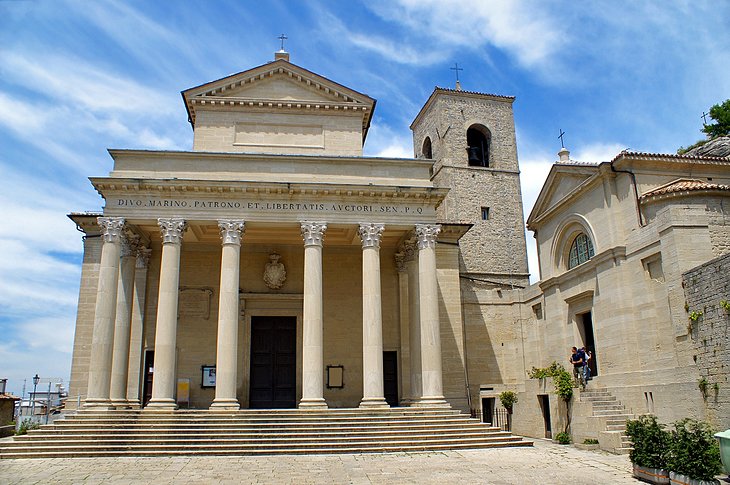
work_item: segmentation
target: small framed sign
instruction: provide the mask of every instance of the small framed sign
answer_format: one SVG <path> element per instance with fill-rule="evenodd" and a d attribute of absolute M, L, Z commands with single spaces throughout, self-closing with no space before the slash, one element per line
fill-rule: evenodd
<path fill-rule="evenodd" d="M 328 365 L 326 369 L 327 369 L 327 388 L 344 388 L 344 366 L 340 365 Z"/>
<path fill-rule="evenodd" d="M 202 375 L 201 388 L 211 388 L 216 386 L 216 365 L 201 365 Z"/>

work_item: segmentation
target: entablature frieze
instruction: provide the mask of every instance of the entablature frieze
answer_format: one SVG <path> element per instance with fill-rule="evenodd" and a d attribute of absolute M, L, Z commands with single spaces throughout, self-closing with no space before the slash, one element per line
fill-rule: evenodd
<path fill-rule="evenodd" d="M 388 224 L 411 224 L 435 222 L 436 210 L 446 193 L 446 189 L 402 187 L 380 187 L 297 184 L 192 184 L 169 181 L 150 181 L 107 179 L 95 179 L 95 186 L 106 200 L 104 215 L 140 219 L 164 217 L 179 217 L 192 220 L 225 219 L 236 219 L 265 222 L 270 221 L 292 222 L 306 220 L 323 220 L 340 223 L 359 223 L 372 220 Z"/>

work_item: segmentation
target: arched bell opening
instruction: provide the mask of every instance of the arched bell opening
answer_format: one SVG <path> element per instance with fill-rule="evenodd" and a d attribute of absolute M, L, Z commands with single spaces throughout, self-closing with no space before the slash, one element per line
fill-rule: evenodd
<path fill-rule="evenodd" d="M 489 155 L 491 135 L 487 128 L 477 125 L 472 125 L 467 131 L 467 142 L 468 162 L 469 166 L 474 166 L 489 167 Z"/>

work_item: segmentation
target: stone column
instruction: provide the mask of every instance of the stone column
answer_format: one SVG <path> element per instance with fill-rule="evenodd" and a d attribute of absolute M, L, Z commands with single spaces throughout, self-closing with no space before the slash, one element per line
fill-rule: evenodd
<path fill-rule="evenodd" d="M 140 392 L 143 381 L 142 368 L 143 364 L 144 324 L 147 278 L 148 266 L 152 250 L 148 248 L 140 248 L 137 255 L 136 262 L 135 278 L 130 336 L 130 347 L 127 390 L 127 399 L 131 408 L 141 408 Z"/>
<path fill-rule="evenodd" d="M 418 267 L 416 259 L 417 251 L 417 246 L 415 241 L 408 241 L 404 246 L 404 252 L 405 256 L 404 261 L 407 269 L 408 279 L 409 336 L 410 368 L 410 394 L 409 405 L 416 405 L 420 400 L 423 395 L 422 386 L 421 332 L 420 327 L 420 312 L 419 289 Z"/>
<path fill-rule="evenodd" d="M 442 362 L 440 338 L 440 327 L 435 247 L 436 243 L 436 238 L 441 229 L 441 225 L 429 224 L 416 224 L 419 254 L 418 259 L 421 344 L 423 395 L 418 405 L 423 406 L 449 406 L 443 397 L 442 374 Z"/>
<path fill-rule="evenodd" d="M 125 224 L 124 218 L 99 217 L 97 220 L 102 232 L 101 236 L 103 241 L 99 271 L 97 293 L 89 369 L 87 396 L 84 406 L 89 407 L 111 408 L 110 395 L 111 369 L 116 305 L 120 260 L 122 232 Z"/>
<path fill-rule="evenodd" d="M 121 254 L 121 260 L 118 284 L 115 321 L 110 393 L 111 404 L 118 408 L 130 407 L 127 398 L 127 382 L 129 362 L 130 334 L 136 262 L 136 256 L 139 244 L 139 236 L 134 234 L 126 234 L 122 237 Z"/>
<path fill-rule="evenodd" d="M 304 265 L 303 337 L 302 364 L 302 398 L 299 404 L 299 408 L 328 408 L 323 396 L 323 375 L 324 371 L 323 362 L 323 308 L 322 285 L 322 249 L 323 239 L 327 226 L 325 222 L 301 222 L 301 231 L 305 246 Z"/>
<path fill-rule="evenodd" d="M 187 226 L 183 219 L 173 218 L 171 219 L 158 219 L 162 238 L 162 249 L 159 290 L 155 337 L 154 371 L 151 400 L 148 404 L 148 408 L 173 409 L 177 407 L 175 399 L 176 378 L 176 341 L 179 285 L 179 271 L 181 247 L 183 234 Z"/>
<path fill-rule="evenodd" d="M 216 360 L 216 379 L 215 398 L 210 408 L 218 409 L 235 410 L 240 408 L 236 394 L 237 370 L 237 356 L 239 301 L 239 276 L 241 239 L 245 229 L 245 223 L 241 220 L 219 220 L 218 224 L 220 231 L 222 242 L 221 273 L 219 296 L 219 309 Z"/>
<path fill-rule="evenodd" d="M 359 234 L 362 242 L 363 274 L 363 397 L 359 407 L 389 407 L 384 398 L 382 324 L 381 282 L 380 273 L 380 241 L 384 228 L 384 224 L 376 224 L 368 223 L 359 225 Z"/>

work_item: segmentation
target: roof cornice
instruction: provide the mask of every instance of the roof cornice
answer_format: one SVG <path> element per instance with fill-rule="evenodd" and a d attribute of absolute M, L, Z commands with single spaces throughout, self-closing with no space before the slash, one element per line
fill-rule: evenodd
<path fill-rule="evenodd" d="M 410 129 L 413 130 L 413 128 L 420 120 L 439 96 L 443 95 L 448 96 L 456 96 L 466 98 L 471 98 L 504 102 L 511 104 L 515 101 L 515 96 L 509 96 L 476 92 L 474 91 L 467 91 L 444 88 L 436 86 L 427 100 L 410 125 Z"/>

